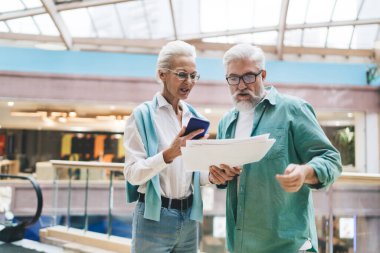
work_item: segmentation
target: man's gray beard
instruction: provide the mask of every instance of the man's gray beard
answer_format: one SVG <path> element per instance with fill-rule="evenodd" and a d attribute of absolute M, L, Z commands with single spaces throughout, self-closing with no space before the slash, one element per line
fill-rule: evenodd
<path fill-rule="evenodd" d="M 264 92 L 262 92 L 261 96 L 258 96 L 254 94 L 255 93 L 249 90 L 247 90 L 243 92 L 238 91 L 236 92 L 232 95 L 233 103 L 237 110 L 240 111 L 249 111 L 251 110 L 260 102 L 264 95 Z M 238 102 L 237 95 L 240 94 L 248 94 L 251 96 L 250 100 L 246 101 L 247 100 L 239 101 Z"/>

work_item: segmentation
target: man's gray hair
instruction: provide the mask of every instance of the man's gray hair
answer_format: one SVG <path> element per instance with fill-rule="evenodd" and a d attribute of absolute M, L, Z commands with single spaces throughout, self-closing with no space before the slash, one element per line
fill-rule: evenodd
<path fill-rule="evenodd" d="M 161 80 L 159 78 L 159 71 L 162 69 L 171 69 L 172 67 L 172 63 L 176 56 L 177 57 L 182 56 L 186 56 L 194 58 L 194 62 L 196 57 L 196 52 L 195 47 L 183 41 L 178 40 L 167 43 L 165 46 L 163 46 L 159 53 L 157 61 L 156 72 L 157 80 Z"/>
<path fill-rule="evenodd" d="M 250 44 L 237 44 L 231 48 L 224 54 L 223 61 L 224 66 L 226 71 L 229 64 L 231 62 L 235 60 L 240 60 L 247 59 L 255 62 L 261 69 L 265 69 L 265 57 L 264 53 L 262 49 L 256 46 L 254 46 Z"/>

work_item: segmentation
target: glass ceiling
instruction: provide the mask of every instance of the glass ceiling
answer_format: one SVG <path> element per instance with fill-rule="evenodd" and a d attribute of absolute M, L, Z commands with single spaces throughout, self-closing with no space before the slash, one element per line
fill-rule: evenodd
<path fill-rule="evenodd" d="M 206 0 L 75 0 L 0 0 L 0 45 L 32 46 L 52 49 L 91 50 L 152 53 L 156 51 L 169 40 L 178 39 L 186 40 L 195 45 L 202 53 L 225 51 L 233 43 L 244 42 L 258 44 L 278 59 L 283 59 L 290 55 L 300 57 L 306 55 L 318 55 L 322 57 L 334 55 L 347 59 L 356 57 L 368 62 L 375 59 L 375 42 L 380 40 L 380 0 Z"/>

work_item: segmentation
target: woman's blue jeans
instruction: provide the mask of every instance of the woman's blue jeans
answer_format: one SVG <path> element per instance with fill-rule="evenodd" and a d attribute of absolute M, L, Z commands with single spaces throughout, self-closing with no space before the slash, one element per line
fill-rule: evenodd
<path fill-rule="evenodd" d="M 196 253 L 198 244 L 198 225 L 196 221 L 190 220 L 190 214 L 191 208 L 184 210 L 161 208 L 161 213 L 159 222 L 143 218 L 145 207 L 145 203 L 141 202 L 137 202 L 133 215 L 132 248 L 132 253 Z"/>

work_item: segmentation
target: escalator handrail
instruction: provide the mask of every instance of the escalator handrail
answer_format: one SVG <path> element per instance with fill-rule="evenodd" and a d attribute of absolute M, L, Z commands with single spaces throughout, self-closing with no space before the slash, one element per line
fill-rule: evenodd
<path fill-rule="evenodd" d="M 25 221 L 23 222 L 24 226 L 28 226 L 33 224 L 38 221 L 38 220 L 41 215 L 43 206 L 43 201 L 42 192 L 40 187 L 36 180 L 32 177 L 21 176 L 15 175 L 4 174 L 0 174 L 0 178 L 12 178 L 25 180 L 29 180 L 33 187 L 36 193 L 37 199 L 37 209 L 35 214 L 32 220 L 30 221 Z"/>

